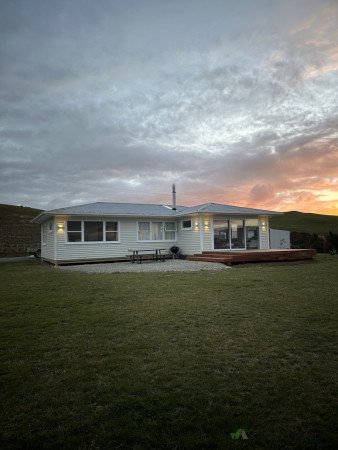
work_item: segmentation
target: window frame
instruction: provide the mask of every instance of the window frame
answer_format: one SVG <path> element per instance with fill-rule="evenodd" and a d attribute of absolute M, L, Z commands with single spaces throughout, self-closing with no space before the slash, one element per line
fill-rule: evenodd
<path fill-rule="evenodd" d="M 136 239 L 138 243 L 148 243 L 153 242 L 151 243 L 166 242 L 176 242 L 177 240 L 177 225 L 176 221 L 172 220 L 139 220 L 137 221 L 136 234 Z M 149 223 L 150 225 L 150 239 L 148 240 L 143 240 L 139 239 L 139 223 Z M 162 227 L 163 239 L 153 239 L 153 232 L 152 223 L 158 223 L 160 222 L 162 223 Z M 167 230 L 166 229 L 165 223 L 169 223 L 167 222 L 171 222 L 175 224 L 175 230 L 171 230 L 169 231 L 175 233 L 175 238 L 173 239 L 165 239 L 165 232 L 170 230 Z"/>
<path fill-rule="evenodd" d="M 188 230 L 192 230 L 192 226 L 193 222 L 192 219 L 182 219 L 181 222 L 181 230 L 188 231 Z M 190 221 L 190 227 L 185 227 L 183 226 L 183 222 L 187 222 Z"/>
<path fill-rule="evenodd" d="M 113 244 L 120 244 L 120 221 L 111 219 L 107 220 L 88 219 L 84 220 L 72 219 L 74 220 L 65 220 L 65 244 L 74 245 L 79 245 Z M 103 241 L 84 241 L 84 222 L 103 222 Z M 77 242 L 70 242 L 68 239 L 68 222 L 81 222 L 81 241 Z M 106 240 L 106 222 L 113 222 L 117 223 L 117 236 L 118 240 L 112 241 Z"/>
<path fill-rule="evenodd" d="M 83 222 L 83 233 L 84 231 L 83 238 L 84 242 L 104 242 L 105 235 L 104 231 L 104 222 L 99 220 L 93 220 L 89 221 L 85 220 Z M 95 234 L 97 231 L 100 235 L 102 232 L 102 239 L 98 240 L 86 239 L 87 238 L 90 236 L 93 231 L 87 228 L 86 230 L 86 227 L 87 224 L 99 224 L 99 230 L 94 229 Z"/>
<path fill-rule="evenodd" d="M 46 222 L 41 225 L 41 240 L 42 246 L 45 246 L 47 243 L 48 225 L 48 223 Z"/>
<path fill-rule="evenodd" d="M 66 223 L 66 243 L 73 244 L 80 244 L 83 242 L 84 232 L 81 220 L 67 220 Z M 68 232 L 73 233 L 80 233 L 80 241 L 69 241 L 68 236 Z M 80 230 L 69 230 L 68 227 L 68 222 L 80 222 Z"/>
<path fill-rule="evenodd" d="M 53 234 L 53 228 L 54 222 L 51 220 L 44 222 L 41 226 L 41 243 L 44 247 L 47 243 L 48 235 Z"/>
<path fill-rule="evenodd" d="M 105 242 L 112 243 L 119 243 L 120 233 L 119 221 L 113 220 L 106 220 L 105 222 L 104 220 L 103 231 Z M 117 230 L 108 230 L 106 229 L 107 223 L 116 223 L 117 225 Z M 117 240 L 115 241 L 116 240 L 110 241 L 112 240 L 107 240 L 107 233 L 116 233 L 117 235 Z"/>

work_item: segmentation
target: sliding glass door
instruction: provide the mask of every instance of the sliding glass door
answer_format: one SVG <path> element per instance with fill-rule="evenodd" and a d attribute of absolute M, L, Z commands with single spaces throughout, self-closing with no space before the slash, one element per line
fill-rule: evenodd
<path fill-rule="evenodd" d="M 247 219 L 245 220 L 246 232 L 246 248 L 249 250 L 259 249 L 259 228 L 258 219 Z"/>
<path fill-rule="evenodd" d="M 258 219 L 240 219 L 220 220 L 213 220 L 214 250 L 250 250 L 259 249 L 259 228 Z"/>
<path fill-rule="evenodd" d="M 217 250 L 226 249 L 230 249 L 229 223 L 229 221 L 227 220 L 214 220 L 213 222 L 214 236 L 214 249 Z"/>
<path fill-rule="evenodd" d="M 244 220 L 242 219 L 232 219 L 230 220 L 231 228 L 231 249 L 235 250 L 236 249 L 245 249 L 245 237 Z"/>

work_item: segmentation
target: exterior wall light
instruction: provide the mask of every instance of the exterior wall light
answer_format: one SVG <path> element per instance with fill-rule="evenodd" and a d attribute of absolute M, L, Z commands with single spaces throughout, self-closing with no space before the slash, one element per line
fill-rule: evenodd
<path fill-rule="evenodd" d="M 209 221 L 206 219 L 204 222 L 204 228 L 207 229 L 209 228 Z"/>
<path fill-rule="evenodd" d="M 63 222 L 59 222 L 58 224 L 57 222 L 57 234 L 63 234 L 64 232 L 64 224 Z"/>
<path fill-rule="evenodd" d="M 261 228 L 262 232 L 266 232 L 267 229 L 266 224 L 266 220 L 264 219 L 262 220 L 261 221 Z"/>

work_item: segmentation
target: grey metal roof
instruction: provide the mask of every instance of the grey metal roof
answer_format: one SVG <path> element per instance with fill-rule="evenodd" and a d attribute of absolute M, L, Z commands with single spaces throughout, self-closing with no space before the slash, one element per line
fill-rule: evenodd
<path fill-rule="evenodd" d="M 281 214 L 276 212 L 258 209 L 248 208 L 211 203 L 204 204 L 191 207 L 177 206 L 175 211 L 170 206 L 154 204 L 113 203 L 107 202 L 98 202 L 94 203 L 73 206 L 41 212 L 37 217 L 33 219 L 33 223 L 41 223 L 48 217 L 57 215 L 82 216 L 118 216 L 149 217 L 180 217 L 197 213 L 212 213 L 227 214 L 256 215 L 263 214 L 270 215 Z"/>
<path fill-rule="evenodd" d="M 252 215 L 276 215 L 281 213 L 273 211 L 260 209 L 241 207 L 230 205 L 226 205 L 214 203 L 208 203 L 186 208 L 182 211 L 179 211 L 177 215 L 181 216 L 187 214 L 200 213 L 229 214 Z"/>
<path fill-rule="evenodd" d="M 173 210 L 170 206 L 155 204 L 144 204 L 122 203 L 98 202 L 94 203 L 73 206 L 46 211 L 43 211 L 32 221 L 36 223 L 40 223 L 44 220 L 46 216 L 63 215 L 69 215 L 73 216 L 77 215 L 86 216 L 120 216 L 153 217 L 171 217 L 177 214 L 177 212 L 185 208 L 181 206 L 177 206 L 177 211 Z"/>

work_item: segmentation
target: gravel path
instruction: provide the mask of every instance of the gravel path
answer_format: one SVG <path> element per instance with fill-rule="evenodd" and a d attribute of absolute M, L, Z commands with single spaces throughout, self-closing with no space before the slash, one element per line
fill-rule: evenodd
<path fill-rule="evenodd" d="M 126 272 L 188 272 L 208 270 L 216 271 L 230 269 L 230 267 L 220 263 L 202 262 L 182 260 L 167 260 L 164 262 L 145 261 L 140 264 L 127 262 L 87 264 L 63 266 L 58 267 L 59 269 L 69 271 L 77 271 L 89 273 L 103 273 Z"/>

